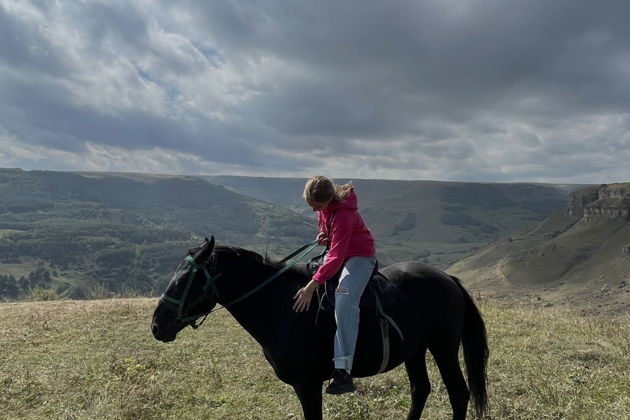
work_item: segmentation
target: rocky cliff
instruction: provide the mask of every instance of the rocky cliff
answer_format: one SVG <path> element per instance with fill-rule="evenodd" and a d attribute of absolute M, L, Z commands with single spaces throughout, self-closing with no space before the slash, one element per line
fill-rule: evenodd
<path fill-rule="evenodd" d="M 477 254 L 455 264 L 448 271 L 462 279 L 464 283 L 484 293 L 511 296 L 535 296 L 535 302 L 548 305 L 563 304 L 588 310 L 630 314 L 630 182 L 589 187 L 573 193 L 564 207 L 531 231 L 520 235 L 513 235 L 486 248 Z"/>
<path fill-rule="evenodd" d="M 618 184 L 602 185 L 598 187 L 592 187 L 572 193 L 569 201 L 566 207 L 568 216 L 581 217 L 588 221 L 601 217 L 612 218 L 622 218 L 630 221 L 630 183 L 622 183 Z"/>

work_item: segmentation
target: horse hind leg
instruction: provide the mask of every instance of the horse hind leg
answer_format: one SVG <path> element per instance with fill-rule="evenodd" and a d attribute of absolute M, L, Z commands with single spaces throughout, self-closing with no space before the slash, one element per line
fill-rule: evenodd
<path fill-rule="evenodd" d="M 426 348 L 415 354 L 404 362 L 410 383 L 411 395 L 411 407 L 407 419 L 410 420 L 416 420 L 420 419 L 423 410 L 431 388 L 426 366 L 426 362 L 425 358 L 426 354 Z"/>
<path fill-rule="evenodd" d="M 459 363 L 458 354 L 459 346 L 449 346 L 447 350 L 441 349 L 437 350 L 432 348 L 431 352 L 435 360 L 448 393 L 453 412 L 453 420 L 461 420 L 466 418 L 468 403 L 470 398 L 470 394 Z"/>

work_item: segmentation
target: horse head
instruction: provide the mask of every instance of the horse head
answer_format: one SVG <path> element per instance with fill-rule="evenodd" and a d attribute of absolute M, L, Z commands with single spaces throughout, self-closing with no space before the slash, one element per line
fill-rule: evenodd
<path fill-rule="evenodd" d="M 175 340 L 177 333 L 187 326 L 197 327 L 196 320 L 212 311 L 217 303 L 218 293 L 214 283 L 221 273 L 217 273 L 213 263 L 214 236 L 209 241 L 207 237 L 200 247 L 189 251 L 189 255 L 180 264 L 166 289 L 160 298 L 152 319 L 152 332 L 155 338 L 164 342 L 169 342 Z"/>

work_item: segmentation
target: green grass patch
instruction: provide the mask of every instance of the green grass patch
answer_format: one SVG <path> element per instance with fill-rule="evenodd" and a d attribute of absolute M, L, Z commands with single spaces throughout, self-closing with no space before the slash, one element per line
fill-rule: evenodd
<path fill-rule="evenodd" d="M 225 310 L 213 313 L 200 330 L 185 329 L 174 343 L 164 344 L 153 339 L 149 329 L 155 299 L 128 299 L 120 300 L 0 303 L 0 419 L 276 419 L 301 418 L 301 410 L 292 388 L 277 379 L 258 346 Z M 491 354 L 488 373 L 490 405 L 488 419 L 630 419 L 630 397 L 627 390 L 630 379 L 630 324 L 628 317 L 590 318 L 553 308 L 539 309 L 501 306 L 495 303 L 483 303 L 482 308 L 487 324 Z M 356 380 L 358 390 L 355 394 L 336 397 L 324 395 L 324 418 L 329 419 L 367 419 L 404 418 L 410 405 L 406 375 L 403 367 L 379 376 Z M 429 371 L 433 387 L 423 419 L 448 419 L 451 414 L 447 395 L 434 364 L 429 362 Z"/>

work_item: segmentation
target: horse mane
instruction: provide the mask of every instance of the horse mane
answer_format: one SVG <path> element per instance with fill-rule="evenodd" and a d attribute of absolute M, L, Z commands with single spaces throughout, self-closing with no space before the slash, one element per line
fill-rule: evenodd
<path fill-rule="evenodd" d="M 287 264 L 281 262 L 265 253 L 264 256 L 254 251 L 239 247 L 230 245 L 216 245 L 213 252 L 226 253 L 232 254 L 258 264 L 277 270 L 282 268 Z M 303 273 L 294 266 L 286 272 L 303 277 Z M 188 255 L 194 255 L 201 249 L 201 245 L 197 247 L 194 247 L 188 250 Z"/>
<path fill-rule="evenodd" d="M 274 268 L 281 268 L 284 264 L 281 264 L 267 255 L 263 256 L 257 252 L 239 247 L 227 245 L 218 245 L 215 247 L 215 251 L 232 253 L 257 263 L 273 267 Z"/>
<path fill-rule="evenodd" d="M 262 255 L 254 251 L 234 246 L 226 245 L 216 245 L 215 251 L 235 254 L 240 257 L 245 259 L 262 265 L 275 270 L 279 270 L 286 266 L 286 263 L 283 263 L 274 258 L 270 257 L 268 254 Z M 301 285 L 308 280 L 303 272 L 294 265 L 287 270 L 286 274 L 289 274 L 289 278 L 294 279 L 290 281 L 296 281 Z"/>

